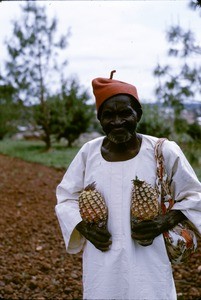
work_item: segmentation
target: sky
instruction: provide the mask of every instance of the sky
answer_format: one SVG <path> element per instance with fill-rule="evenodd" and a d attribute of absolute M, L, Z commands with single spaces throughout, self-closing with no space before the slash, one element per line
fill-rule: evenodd
<path fill-rule="evenodd" d="M 185 29 L 191 29 L 195 34 L 197 42 L 201 45 L 200 27 L 201 29 L 201 19 L 199 12 L 190 10 L 188 6 L 189 0 L 168 0 L 108 1 L 36 1 L 41 5 L 45 5 L 47 9 L 47 15 L 51 18 L 56 15 L 58 22 L 58 34 L 66 33 L 70 29 L 71 35 L 68 41 L 69 44 L 64 54 L 68 61 L 67 71 L 69 76 L 76 75 L 80 82 L 89 92 L 92 96 L 91 80 L 96 77 L 102 77 L 109 78 L 111 70 L 117 70 L 113 78 L 133 84 L 137 87 L 139 96 L 142 101 L 155 101 L 154 89 L 157 83 L 157 79 L 153 77 L 152 73 L 157 64 L 165 65 L 168 60 L 167 54 L 168 46 L 166 39 L 166 30 L 173 25 L 180 25 Z M 7 54 L 5 43 L 5 38 L 9 38 L 12 34 L 12 25 L 11 20 L 20 18 L 21 14 L 20 6 L 24 1 L 4 1 L 0 3 L 0 66 L 5 59 Z"/>

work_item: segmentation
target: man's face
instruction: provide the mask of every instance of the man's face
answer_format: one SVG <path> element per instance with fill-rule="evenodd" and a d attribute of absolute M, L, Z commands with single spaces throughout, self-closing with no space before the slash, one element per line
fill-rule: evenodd
<path fill-rule="evenodd" d="M 128 141 L 132 138 L 135 133 L 138 118 L 137 113 L 132 106 L 129 96 L 125 95 L 117 95 L 112 97 L 104 103 L 101 113 L 100 119 L 100 123 L 104 132 L 109 140 L 115 144 L 124 143 Z"/>

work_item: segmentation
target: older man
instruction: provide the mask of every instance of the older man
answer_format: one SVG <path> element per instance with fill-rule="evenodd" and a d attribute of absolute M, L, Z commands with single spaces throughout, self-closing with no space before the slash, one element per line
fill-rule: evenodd
<path fill-rule="evenodd" d="M 167 299 L 172 300 L 177 298 L 171 268 L 162 233 L 172 228 L 177 224 L 187 218 L 201 231 L 201 218 L 196 217 L 201 215 L 201 185 L 179 147 L 173 142 L 165 141 L 163 149 L 166 167 L 173 191 L 175 203 L 171 210 L 165 215 L 160 215 L 152 221 L 133 224 L 130 218 L 132 180 L 137 177 L 154 186 L 156 182 L 156 164 L 154 150 L 158 138 L 137 133 L 136 128 L 142 114 L 142 109 L 135 86 L 121 81 L 114 80 L 111 75 L 110 79 L 102 78 L 97 78 L 92 81 L 93 90 L 96 100 L 98 118 L 106 136 L 90 141 L 84 145 L 72 162 L 57 189 L 57 199 L 56 212 L 58 217 L 68 253 L 77 253 L 83 249 L 83 275 L 84 299 L 152 299 L 157 300 Z M 104 197 L 108 210 L 107 230 L 88 225 L 82 220 L 79 212 L 78 199 L 80 191 L 95 180 L 97 189 Z"/>

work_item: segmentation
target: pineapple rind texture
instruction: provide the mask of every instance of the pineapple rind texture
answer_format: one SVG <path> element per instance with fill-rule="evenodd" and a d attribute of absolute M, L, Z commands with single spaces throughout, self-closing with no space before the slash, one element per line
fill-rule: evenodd
<path fill-rule="evenodd" d="M 158 195 L 156 189 L 149 184 L 144 181 L 139 180 L 136 176 L 136 178 L 133 182 L 133 186 L 131 204 L 131 214 L 132 220 L 135 220 L 136 222 L 146 220 L 150 220 L 154 218 L 159 214 L 159 210 Z"/>
<path fill-rule="evenodd" d="M 105 201 L 100 193 L 96 190 L 95 186 L 95 182 L 93 182 L 93 183 L 89 185 L 80 193 L 79 198 L 79 206 L 80 214 L 83 220 L 87 223 L 91 224 L 95 224 L 99 227 L 106 227 L 108 215 L 108 210 Z"/>

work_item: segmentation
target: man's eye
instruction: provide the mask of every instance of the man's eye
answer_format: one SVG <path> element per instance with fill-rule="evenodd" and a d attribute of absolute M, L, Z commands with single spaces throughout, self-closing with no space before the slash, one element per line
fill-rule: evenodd
<path fill-rule="evenodd" d="M 127 117 L 131 115 L 131 112 L 129 111 L 123 111 L 121 114 L 122 117 Z"/>
<path fill-rule="evenodd" d="M 102 115 L 103 118 L 110 118 L 112 114 L 109 112 L 103 112 Z"/>

